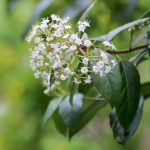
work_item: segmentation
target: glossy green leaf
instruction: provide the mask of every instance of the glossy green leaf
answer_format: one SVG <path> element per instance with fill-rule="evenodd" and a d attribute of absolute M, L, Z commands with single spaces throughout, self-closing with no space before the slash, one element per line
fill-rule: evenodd
<path fill-rule="evenodd" d="M 116 101 L 113 100 L 117 100 L 121 90 L 122 81 L 122 77 L 120 71 L 120 64 L 118 63 L 112 70 L 112 71 L 104 76 L 100 76 L 99 74 L 93 74 L 93 81 L 97 89 L 100 93 L 102 96 L 102 97 L 106 99 L 106 101 L 110 102 L 112 106 L 116 105 Z"/>
<path fill-rule="evenodd" d="M 116 109 L 115 108 L 113 109 L 112 110 L 109 117 L 110 121 L 110 125 L 112 129 L 114 137 L 118 143 L 119 142 L 121 144 L 126 144 L 128 141 L 130 139 L 137 129 L 141 120 L 141 118 L 143 113 L 144 99 L 142 95 L 140 98 L 140 100 L 137 111 L 136 110 L 136 114 L 131 124 L 128 129 L 124 130 L 124 129 L 121 125 L 119 121 L 116 113 Z"/>
<path fill-rule="evenodd" d="M 68 132 L 68 128 L 64 123 L 62 119 L 59 114 L 59 110 L 57 109 L 54 114 L 53 117 L 54 123 L 56 127 L 56 128 L 62 135 L 67 136 Z"/>
<path fill-rule="evenodd" d="M 43 118 L 43 126 L 53 114 L 58 107 L 60 103 L 61 102 L 63 97 L 59 97 L 59 98 L 52 99 L 49 104 Z"/>
<path fill-rule="evenodd" d="M 32 15 L 27 24 L 22 34 L 22 38 L 25 38 L 28 32 L 32 26 L 37 20 L 44 11 L 52 4 L 53 0 L 41 0 L 35 7 L 33 11 Z"/>
<path fill-rule="evenodd" d="M 84 127 L 92 120 L 100 109 L 104 107 L 107 103 L 104 101 L 105 102 L 99 101 L 94 101 L 82 112 L 81 113 L 79 117 L 79 118 L 74 126 L 69 129 L 69 138 L 71 138 L 73 136 Z"/>
<path fill-rule="evenodd" d="M 90 5 L 85 11 L 81 17 L 80 20 L 84 20 L 88 15 L 94 6 L 97 1 L 97 0 L 94 1 L 94 2 L 90 4 Z"/>
<path fill-rule="evenodd" d="M 120 94 L 118 94 L 118 98 L 116 107 L 116 112 L 119 120 L 124 129 L 127 129 L 130 125 L 133 120 L 134 117 L 138 107 L 140 96 L 140 78 L 137 70 L 132 63 L 131 63 L 127 61 L 124 61 L 120 62 L 120 69 L 122 76 L 122 88 L 120 92 Z"/>
<path fill-rule="evenodd" d="M 107 34 L 103 35 L 99 37 L 93 38 L 92 39 L 96 41 L 110 41 L 118 34 L 124 30 L 125 30 L 135 25 L 137 25 L 141 23 L 146 22 L 148 20 L 150 20 L 150 18 L 142 18 L 144 19 L 140 19 L 126 24 L 111 31 Z"/>
<path fill-rule="evenodd" d="M 70 102 L 70 96 L 68 96 L 63 100 L 59 106 L 59 113 L 62 119 L 67 126 L 71 126 L 75 124 L 80 114 L 80 111 L 83 104 L 83 94 L 77 93 L 78 94 L 74 94 L 72 104 Z"/>

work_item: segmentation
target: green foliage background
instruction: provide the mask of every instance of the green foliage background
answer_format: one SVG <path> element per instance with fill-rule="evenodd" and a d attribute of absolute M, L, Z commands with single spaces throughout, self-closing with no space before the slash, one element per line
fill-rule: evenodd
<path fill-rule="evenodd" d="M 112 136 L 112 132 L 109 127 L 108 114 L 109 107 L 102 109 L 90 124 L 69 142 L 66 138 L 60 135 L 56 130 L 52 121 L 49 121 L 47 125 L 42 129 L 41 126 L 42 117 L 49 102 L 49 98 L 43 94 L 43 89 L 39 81 L 34 79 L 33 75 L 28 63 L 28 59 L 29 55 L 28 50 L 29 46 L 21 39 L 21 35 L 25 26 L 33 11 L 33 9 L 38 1 L 36 0 L 19 0 L 10 7 L 7 8 L 7 5 L 10 0 L 1 0 L 0 3 L 0 150 L 92 150 L 111 150 L 109 149 L 121 150 L 125 149 L 130 150 L 149 150 L 150 145 L 149 141 L 150 137 L 150 132 L 149 128 L 150 122 L 149 117 L 150 109 L 150 104 L 148 100 L 145 103 L 144 111 L 142 120 L 138 130 L 129 143 L 124 147 L 123 147 L 116 143 Z M 91 23 L 91 27 L 88 32 L 91 37 L 98 36 L 106 33 L 118 26 L 138 18 L 147 10 L 149 9 L 150 0 L 138 0 L 136 8 L 131 11 L 132 12 L 124 13 L 128 5 L 128 0 L 121 1 L 121 0 L 114 1 L 106 0 L 98 0 L 94 8 L 91 12 L 88 18 Z M 71 0 L 55 0 L 51 6 L 47 8 L 41 16 L 46 16 L 52 13 L 63 15 L 65 11 L 69 6 L 73 6 L 75 1 Z M 150 80 L 150 68 L 148 68 L 150 62 L 146 61 L 138 67 L 141 77 L 142 82 Z M 115 41 L 115 43 L 119 49 L 127 48 L 129 44 L 128 41 L 128 33 L 121 33 Z M 75 21 L 79 18 L 80 14 L 78 14 L 73 21 Z M 124 59 L 131 57 L 128 54 Z"/>

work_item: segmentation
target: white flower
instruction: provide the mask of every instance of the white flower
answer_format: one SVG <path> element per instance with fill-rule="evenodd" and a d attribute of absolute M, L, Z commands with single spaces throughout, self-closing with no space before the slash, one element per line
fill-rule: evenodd
<path fill-rule="evenodd" d="M 87 26 L 88 28 L 90 26 L 88 22 L 86 21 L 79 21 L 78 24 L 78 31 L 80 32 L 84 32 Z"/>
<path fill-rule="evenodd" d="M 71 29 L 71 26 L 69 25 L 65 25 L 64 28 L 67 29 Z"/>
<path fill-rule="evenodd" d="M 61 19 L 59 18 L 60 17 L 54 14 L 52 16 L 51 14 L 51 19 L 54 21 L 61 21 Z"/>
<path fill-rule="evenodd" d="M 65 39 L 67 39 L 70 35 L 71 34 L 66 34 L 62 37 Z"/>
<path fill-rule="evenodd" d="M 78 38 L 74 41 L 74 42 L 79 45 L 83 44 L 82 43 L 82 40 Z"/>
<path fill-rule="evenodd" d="M 84 46 L 89 47 L 92 45 L 91 41 L 89 40 L 85 40 L 84 42 Z"/>
<path fill-rule="evenodd" d="M 81 80 L 80 80 L 75 77 L 74 76 L 74 81 L 76 84 L 80 84 L 81 82 Z"/>
<path fill-rule="evenodd" d="M 77 50 L 77 46 L 75 45 L 71 45 L 73 46 L 70 46 L 69 50 L 72 51 L 73 51 Z"/>
<path fill-rule="evenodd" d="M 49 37 L 49 35 L 46 39 L 47 42 L 48 40 L 48 42 L 54 39 L 52 38 L 54 37 Z"/>
<path fill-rule="evenodd" d="M 64 72 L 66 75 L 70 75 L 71 73 L 71 72 L 70 68 L 66 68 L 65 67 Z"/>
<path fill-rule="evenodd" d="M 34 40 L 35 43 L 38 44 L 42 42 L 42 38 L 38 37 L 37 36 Z"/>
<path fill-rule="evenodd" d="M 61 80 L 66 80 L 67 78 L 67 76 L 62 74 L 60 77 Z"/>
<path fill-rule="evenodd" d="M 95 65 L 94 64 L 93 68 L 92 68 L 94 73 L 98 73 L 99 72 L 99 68 Z"/>
<path fill-rule="evenodd" d="M 34 73 L 35 79 L 39 78 L 41 74 L 41 73 L 42 72 L 38 71 Z"/>
<path fill-rule="evenodd" d="M 97 65 L 98 69 L 102 69 L 104 66 L 104 62 L 103 61 L 99 61 L 95 64 Z"/>
<path fill-rule="evenodd" d="M 85 83 L 90 84 L 92 82 L 91 77 L 92 76 L 88 75 L 86 81 L 85 79 Z"/>
<path fill-rule="evenodd" d="M 112 50 L 116 50 L 115 44 L 114 46 L 111 42 L 107 41 L 105 41 L 102 43 L 106 46 L 110 47 Z"/>
<path fill-rule="evenodd" d="M 111 66 L 106 66 L 105 71 L 105 73 L 109 73 L 111 70 L 112 69 Z"/>
<path fill-rule="evenodd" d="M 82 59 L 82 63 L 86 65 L 88 64 L 89 60 L 89 59 L 85 57 Z"/>
<path fill-rule="evenodd" d="M 81 71 L 83 74 L 87 74 L 88 72 L 88 68 L 87 67 L 83 67 L 82 66 Z"/>
<path fill-rule="evenodd" d="M 63 45 L 59 48 L 63 50 L 68 49 L 68 46 L 67 45 Z"/>

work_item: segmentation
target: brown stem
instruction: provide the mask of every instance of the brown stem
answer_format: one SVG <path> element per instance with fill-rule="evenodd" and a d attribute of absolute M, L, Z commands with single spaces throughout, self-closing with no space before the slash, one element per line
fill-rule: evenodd
<path fill-rule="evenodd" d="M 106 52 L 113 54 L 119 54 L 128 53 L 134 51 L 139 50 L 143 48 L 148 48 L 149 45 L 147 44 L 148 45 L 144 45 L 132 48 L 119 51 L 106 50 Z"/>

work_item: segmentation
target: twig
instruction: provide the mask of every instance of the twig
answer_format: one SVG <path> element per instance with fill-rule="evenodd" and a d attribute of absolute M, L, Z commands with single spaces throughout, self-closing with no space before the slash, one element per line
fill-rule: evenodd
<path fill-rule="evenodd" d="M 144 45 L 132 48 L 119 51 L 106 50 L 106 52 L 113 54 L 118 54 L 127 53 L 138 50 L 145 48 L 148 48 L 149 45 L 147 44 L 148 45 Z"/>

